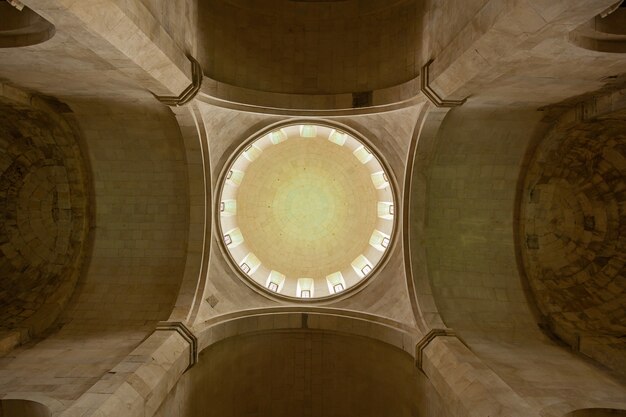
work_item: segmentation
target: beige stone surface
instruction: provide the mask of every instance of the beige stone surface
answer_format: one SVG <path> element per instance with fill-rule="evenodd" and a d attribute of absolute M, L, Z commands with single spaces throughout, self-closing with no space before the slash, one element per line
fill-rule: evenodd
<path fill-rule="evenodd" d="M 356 414 L 366 416 L 390 415 L 399 416 L 423 416 L 427 415 L 452 416 L 445 401 L 434 393 L 427 379 L 414 368 L 412 358 L 405 353 L 382 343 L 333 333 L 309 331 L 242 336 L 221 342 L 204 351 L 198 364 L 184 376 L 162 405 L 155 416 L 234 416 L 245 415 L 256 416 L 275 415 L 346 416 Z"/>
<path fill-rule="evenodd" d="M 322 94 L 335 93 L 358 93 L 400 84 L 415 77 L 419 69 L 417 60 L 419 32 L 419 2 L 407 0 L 389 2 L 385 0 L 362 1 L 350 0 L 339 2 L 296 2 L 285 0 L 270 0 L 262 3 L 238 0 L 214 0 L 198 3 L 198 39 L 205 47 L 197 52 L 208 77 L 225 83 L 254 90 L 287 93 Z"/>
<path fill-rule="evenodd" d="M 91 195 L 89 174 L 84 159 L 84 144 L 62 104 L 36 98 L 23 91 L 3 84 L 0 99 L 2 119 L 0 130 L 1 149 L 0 154 L 0 204 L 2 215 L 0 230 L 0 262 L 3 280 L 0 286 L 0 303 L 3 307 L 0 316 L 0 326 L 5 332 L 22 334 L 17 341 L 24 341 L 45 331 L 59 316 L 72 294 L 77 281 L 83 272 L 85 255 L 90 249 L 91 240 L 88 232 L 92 221 L 89 206 Z M 56 105 L 60 112 L 53 110 Z"/>
<path fill-rule="evenodd" d="M 85 153 L 93 183 L 94 245 L 71 302 L 46 335 L 20 346 L 21 334 L 1 333 L 0 400 L 32 400 L 47 406 L 54 416 L 195 415 L 196 411 L 247 414 L 288 413 L 289 405 L 327 414 L 483 416 L 529 416 L 560 417 L 586 409 L 626 409 L 625 380 L 614 372 L 620 351 L 620 285 L 592 285 L 585 295 L 569 286 L 552 285 L 551 308 L 607 300 L 591 307 L 592 317 L 568 314 L 566 323 L 600 330 L 578 338 L 578 353 L 558 340 L 577 341 L 561 328 L 542 328 L 519 258 L 518 210 L 526 164 L 548 129 L 577 121 L 614 127 L 616 138 L 623 129 L 598 115 L 624 109 L 625 56 L 575 41 L 578 31 L 617 2 L 613 0 L 330 1 L 289 1 L 23 0 L 24 4 L 56 26 L 56 35 L 46 42 L 22 48 L 0 48 L 0 78 L 33 94 L 50 96 L 69 106 L 87 148 Z M 236 149 L 246 140 L 272 124 L 305 119 L 340 123 L 368 138 L 384 160 L 398 192 L 398 233 L 378 274 L 349 296 L 314 305 L 271 299 L 245 284 L 219 248 L 215 214 L 218 177 Z M 616 149 L 611 142 L 593 170 L 562 178 L 616 186 L 606 203 L 612 227 L 601 228 L 615 243 L 607 272 L 619 284 L 618 216 L 623 191 Z M 573 263 L 549 270 L 567 272 L 602 248 L 576 251 L 579 233 L 574 193 L 565 193 L 560 208 L 552 205 L 528 221 L 568 234 L 569 243 L 555 241 Z M 191 80 L 188 53 L 200 58 L 207 76 L 201 93 L 186 107 L 168 109 L 150 93 L 179 95 Z M 434 108 L 420 92 L 419 68 L 430 59 L 430 88 L 443 99 L 468 98 L 466 104 L 448 111 Z M 239 386 L 261 399 L 251 408 L 240 398 Z M 605 139 L 589 143 L 573 147 L 585 156 Z M 194 362 L 194 345 L 203 359 L 184 374 L 185 368 Z M 596 313 L 602 312 L 618 320 L 605 322 Z M 588 137 L 572 131 L 574 140 Z M 186 324 L 160 324 L 168 319 Z"/>
<path fill-rule="evenodd" d="M 622 234 L 624 219 L 622 191 L 626 172 L 625 156 L 622 150 L 626 141 L 626 125 L 620 112 L 606 115 L 599 119 L 579 123 L 568 128 L 555 128 L 542 141 L 534 156 L 525 179 L 520 224 L 520 248 L 524 261 L 525 272 L 547 326 L 575 349 L 583 351 L 615 370 L 626 372 L 626 347 L 619 338 L 625 333 L 626 277 L 623 263 Z M 610 354 L 600 354 L 603 343 Z"/>
<path fill-rule="evenodd" d="M 343 269 L 367 249 L 369 239 L 376 226 L 376 192 L 368 169 L 360 163 L 348 148 L 340 147 L 322 137 L 312 138 L 295 138 L 265 150 L 249 167 L 237 192 L 237 221 L 248 246 L 269 268 L 295 278 L 301 277 L 320 278 Z"/>
<path fill-rule="evenodd" d="M 355 138 L 356 133 L 341 125 L 314 124 L 304 121 L 300 124 L 277 125 L 269 131 L 261 133 L 239 149 L 221 177 L 219 211 L 220 236 L 236 268 L 259 287 L 282 296 L 301 298 L 321 298 L 339 294 L 360 284 L 374 274 L 378 264 L 383 261 L 394 236 L 397 204 L 389 175 L 370 145 Z"/>
<path fill-rule="evenodd" d="M 363 311 L 393 319 L 412 326 L 414 319 L 405 288 L 405 278 L 399 236 L 396 241 L 392 246 L 389 261 L 382 266 L 379 273 L 353 297 L 336 301 L 332 305 L 352 310 Z M 346 125 L 371 140 L 374 147 L 389 164 L 392 170 L 390 174 L 400 186 L 396 189 L 401 189 L 403 168 L 406 154 L 419 108 L 413 107 L 406 109 L 375 115 L 329 118 Z M 271 124 L 280 121 L 279 117 L 237 111 L 202 104 L 203 123 L 207 130 L 212 173 L 211 180 L 215 182 L 228 161 L 228 157 L 243 142 Z M 275 302 L 260 296 L 246 286 L 234 271 L 220 248 L 219 242 L 213 240 L 207 283 L 204 292 L 202 305 L 196 321 L 201 322 L 210 318 L 242 309 L 276 306 Z M 215 296 L 213 304 L 205 301 Z"/>
<path fill-rule="evenodd" d="M 180 133 L 169 110 L 151 104 L 139 105 L 133 109 L 120 107 L 115 110 L 104 103 L 87 103 L 78 101 L 69 104 L 86 140 L 95 193 L 95 230 L 94 245 L 86 273 L 78 282 L 74 295 L 60 319 L 60 328 L 47 338 L 24 346 L 4 357 L 0 366 L 0 385 L 4 394 L 28 392 L 54 398 L 65 406 L 70 404 L 134 349 L 154 327 L 155 321 L 168 319 L 182 277 L 187 231 L 187 204 L 185 200 L 186 176 Z"/>
<path fill-rule="evenodd" d="M 536 112 L 506 113 L 495 111 L 459 108 L 451 111 L 444 121 L 439 134 L 437 152 L 431 168 L 429 184 L 426 250 L 428 255 L 428 269 L 438 307 L 447 325 L 458 330 L 482 331 L 486 334 L 496 332 L 504 338 L 523 338 L 527 327 L 534 327 L 534 320 L 528 308 L 517 268 L 514 235 L 513 210 L 515 205 L 516 185 L 527 145 L 542 114 Z"/>

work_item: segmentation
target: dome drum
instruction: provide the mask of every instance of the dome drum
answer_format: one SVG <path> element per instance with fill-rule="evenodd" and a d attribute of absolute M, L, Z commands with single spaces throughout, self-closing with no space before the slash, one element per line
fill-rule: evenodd
<path fill-rule="evenodd" d="M 388 171 L 371 147 L 341 127 L 316 123 L 283 124 L 256 135 L 240 147 L 222 174 L 219 203 L 217 210 L 220 240 L 235 269 L 256 288 L 262 288 L 266 294 L 302 300 L 333 297 L 359 285 L 372 275 L 387 253 L 393 239 L 395 199 Z"/>

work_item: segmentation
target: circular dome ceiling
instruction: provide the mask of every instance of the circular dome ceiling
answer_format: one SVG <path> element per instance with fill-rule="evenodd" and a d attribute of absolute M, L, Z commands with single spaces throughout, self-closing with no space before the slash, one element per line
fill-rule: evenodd
<path fill-rule="evenodd" d="M 391 242 L 394 225 L 394 197 L 388 174 L 370 148 L 348 133 L 329 126 L 310 124 L 286 125 L 256 138 L 239 152 L 223 176 L 219 207 L 220 232 L 227 252 L 240 271 L 255 285 L 275 294 L 302 299 L 323 298 L 342 293 L 370 276 L 383 258 Z"/>

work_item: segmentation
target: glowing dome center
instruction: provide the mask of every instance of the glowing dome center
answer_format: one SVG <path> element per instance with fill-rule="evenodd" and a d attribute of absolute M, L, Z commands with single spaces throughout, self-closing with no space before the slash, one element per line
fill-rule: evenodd
<path fill-rule="evenodd" d="M 301 172 L 295 172 L 293 176 L 282 183 L 277 190 L 273 205 L 269 207 L 275 219 L 280 225 L 280 235 L 289 239 L 301 236 L 313 240 L 330 238 L 332 233 L 329 227 L 337 216 L 343 216 L 349 205 L 341 203 L 341 191 L 338 186 L 333 186 L 335 182 L 329 183 L 327 177 L 318 175 L 314 170 L 302 168 Z"/>
<path fill-rule="evenodd" d="M 241 270 L 259 284 L 272 291 L 290 296 L 311 297 L 333 295 L 357 283 L 371 272 L 389 244 L 393 223 L 393 198 L 388 180 L 379 162 L 363 144 L 345 134 L 324 126 L 296 125 L 286 127 L 262 137 L 246 147 L 231 166 L 222 193 L 221 228 L 227 248 Z"/>

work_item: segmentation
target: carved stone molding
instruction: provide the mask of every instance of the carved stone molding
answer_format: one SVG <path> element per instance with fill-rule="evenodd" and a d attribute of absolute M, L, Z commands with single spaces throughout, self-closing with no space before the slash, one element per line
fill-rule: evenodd
<path fill-rule="evenodd" d="M 158 100 L 167 105 L 173 107 L 178 106 L 182 106 L 190 102 L 197 94 L 199 92 L 202 85 L 203 77 L 203 72 L 200 63 L 195 58 L 188 54 L 188 58 L 192 65 L 192 83 L 178 96 L 159 96 L 153 93 L 153 94 Z"/>
<path fill-rule="evenodd" d="M 454 331 L 450 329 L 431 329 L 423 338 L 416 343 L 415 350 L 415 356 L 416 366 L 419 370 L 423 370 L 422 368 L 423 354 L 424 349 L 428 346 L 430 342 L 439 336 L 450 336 L 457 337 Z"/>
<path fill-rule="evenodd" d="M 434 59 L 431 59 L 422 67 L 420 81 L 420 88 L 422 92 L 435 106 L 440 107 L 456 107 L 464 104 L 467 98 L 460 100 L 450 100 L 442 99 L 429 85 L 429 66 L 433 63 Z"/>
<path fill-rule="evenodd" d="M 185 341 L 189 342 L 190 350 L 190 356 L 189 365 L 187 368 L 187 370 L 196 364 L 198 360 L 198 341 L 196 336 L 192 332 L 184 323 L 177 321 L 173 322 L 163 321 L 157 324 L 156 331 L 174 331 L 181 335 Z"/>

